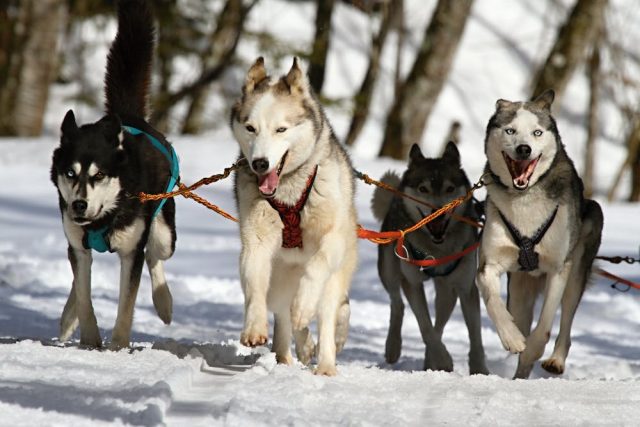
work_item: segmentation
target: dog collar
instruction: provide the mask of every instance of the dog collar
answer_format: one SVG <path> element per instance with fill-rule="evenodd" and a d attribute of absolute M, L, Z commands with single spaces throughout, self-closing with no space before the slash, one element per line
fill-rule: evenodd
<path fill-rule="evenodd" d="M 151 142 L 153 146 L 165 156 L 169 162 L 171 173 L 165 192 L 171 192 L 179 180 L 179 165 L 177 155 L 172 145 L 168 144 L 169 149 L 156 138 L 150 134 L 137 128 L 130 126 L 122 126 L 123 130 L 132 135 L 137 135 L 142 134 Z M 108 239 L 109 225 L 98 229 L 85 230 L 85 235 L 83 240 L 83 244 L 86 249 L 92 249 L 98 252 L 103 253 L 107 251 L 112 252 Z M 162 199 L 156 208 L 150 220 L 153 220 L 159 213 L 168 199 Z"/>
<path fill-rule="evenodd" d="M 273 209 L 277 211 L 284 226 L 282 233 L 282 248 L 303 248 L 302 230 L 300 226 L 301 218 L 301 212 L 307 202 L 309 195 L 317 174 L 318 166 L 316 165 L 311 175 L 308 177 L 305 189 L 297 202 L 293 206 L 287 205 L 272 198 L 267 200 Z"/>
<path fill-rule="evenodd" d="M 536 231 L 531 237 L 523 236 L 517 228 L 507 220 L 499 209 L 498 212 L 519 250 L 518 261 L 521 271 L 529 272 L 537 269 L 539 264 L 539 255 L 535 251 L 535 247 L 542 239 L 555 219 L 559 206 L 558 204 L 551 215 Z"/>

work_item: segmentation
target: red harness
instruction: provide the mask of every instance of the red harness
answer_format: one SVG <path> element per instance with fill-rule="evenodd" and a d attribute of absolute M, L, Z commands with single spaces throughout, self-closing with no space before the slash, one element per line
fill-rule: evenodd
<path fill-rule="evenodd" d="M 272 198 L 267 201 L 278 213 L 284 226 L 282 233 L 282 248 L 303 248 L 302 230 L 300 226 L 301 218 L 301 212 L 305 205 L 316 177 L 318 166 L 316 165 L 312 174 L 308 177 L 306 186 L 300 198 L 293 206 L 287 205 Z"/>

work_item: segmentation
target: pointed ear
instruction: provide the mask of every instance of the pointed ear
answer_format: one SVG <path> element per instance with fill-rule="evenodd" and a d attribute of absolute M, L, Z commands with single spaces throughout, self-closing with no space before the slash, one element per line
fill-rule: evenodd
<path fill-rule="evenodd" d="M 122 132 L 121 124 L 121 120 L 118 116 L 113 114 L 109 114 L 100 119 L 97 124 L 101 126 L 108 138 L 118 137 L 118 141 L 120 139 L 118 135 Z"/>
<path fill-rule="evenodd" d="M 258 57 L 254 64 L 250 68 L 247 73 L 244 84 L 243 89 L 243 94 L 248 94 L 254 91 L 255 87 L 261 82 L 267 78 L 266 71 L 264 65 L 264 57 Z"/>
<path fill-rule="evenodd" d="M 78 127 L 76 121 L 75 116 L 72 110 L 68 110 L 64 118 L 61 126 L 61 130 L 62 134 L 67 136 L 71 135 L 77 131 Z"/>
<path fill-rule="evenodd" d="M 534 99 L 533 103 L 538 107 L 544 110 L 550 111 L 550 109 L 555 97 L 555 93 L 553 89 L 549 89 L 544 92 Z"/>
<path fill-rule="evenodd" d="M 513 104 L 513 102 L 503 99 L 498 99 L 496 102 L 496 110 L 504 109 L 507 108 Z"/>
<path fill-rule="evenodd" d="M 294 57 L 292 66 L 288 73 L 283 80 L 286 85 L 289 89 L 291 93 L 303 93 L 308 90 L 308 82 L 307 78 L 305 74 L 299 66 L 299 62 L 297 57 Z"/>
<path fill-rule="evenodd" d="M 459 151 L 455 143 L 451 141 L 449 141 L 446 146 L 442 157 L 445 161 L 449 163 L 458 167 L 458 169 L 461 165 Z"/>
<path fill-rule="evenodd" d="M 411 148 L 410 151 L 409 156 L 410 162 L 414 162 L 422 160 L 426 159 L 425 158 L 422 153 L 420 147 L 418 146 L 419 145 L 414 143 Z"/>

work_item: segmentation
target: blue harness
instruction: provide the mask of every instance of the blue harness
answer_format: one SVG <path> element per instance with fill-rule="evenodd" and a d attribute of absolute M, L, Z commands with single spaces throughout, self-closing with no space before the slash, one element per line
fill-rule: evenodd
<path fill-rule="evenodd" d="M 179 165 L 177 155 L 173 147 L 170 144 L 168 149 L 156 138 L 150 134 L 139 129 L 129 126 L 122 126 L 122 129 L 132 135 L 144 135 L 152 143 L 154 147 L 164 155 L 170 163 L 171 171 L 171 175 L 167 185 L 166 192 L 170 192 L 177 183 L 179 176 Z M 102 253 L 108 251 L 112 252 L 107 239 L 107 234 L 109 230 L 109 226 L 105 226 L 95 230 L 86 230 L 84 246 L 88 249 L 92 249 Z M 151 217 L 151 221 L 157 216 L 168 199 L 162 199 Z"/>

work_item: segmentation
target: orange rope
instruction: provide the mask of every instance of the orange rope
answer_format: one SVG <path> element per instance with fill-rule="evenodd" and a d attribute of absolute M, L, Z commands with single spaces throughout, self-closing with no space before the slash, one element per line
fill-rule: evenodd
<path fill-rule="evenodd" d="M 356 175 L 364 182 L 369 185 L 374 185 L 384 189 L 397 195 L 408 199 L 420 204 L 424 205 L 432 209 L 436 209 L 436 206 L 429 203 L 420 199 L 414 197 L 399 190 L 394 187 L 380 181 L 378 181 L 365 174 L 355 170 Z M 481 229 L 483 225 L 473 219 L 458 215 L 454 213 L 449 213 L 451 217 L 459 221 L 464 222 L 477 228 Z"/>
<path fill-rule="evenodd" d="M 597 270 L 596 268 L 596 273 L 600 274 L 602 276 L 610 279 L 615 281 L 617 283 L 621 283 L 630 287 L 640 290 L 640 283 L 637 283 L 620 277 L 613 274 L 602 269 L 598 268 Z M 615 287 L 615 284 L 611 286 Z"/>

